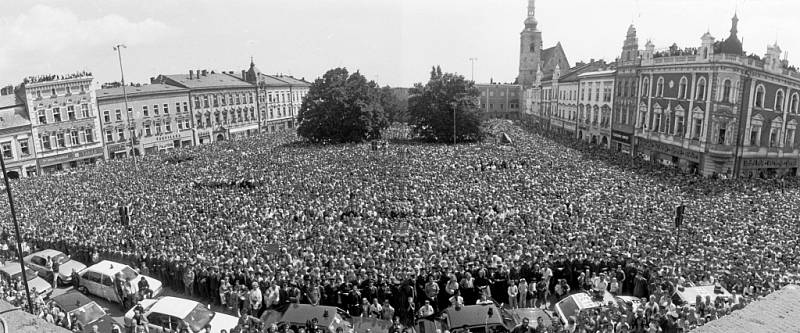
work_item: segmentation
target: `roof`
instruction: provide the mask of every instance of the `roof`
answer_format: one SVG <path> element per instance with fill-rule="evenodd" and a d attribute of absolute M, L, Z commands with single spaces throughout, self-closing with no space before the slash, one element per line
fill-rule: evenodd
<path fill-rule="evenodd" d="M 326 306 L 316 306 L 304 304 L 291 304 L 286 310 L 281 318 L 281 322 L 286 322 L 294 324 L 303 324 L 315 317 L 319 326 L 328 327 L 334 320 L 338 312 L 336 307 Z M 327 312 L 327 317 L 325 316 Z"/>
<path fill-rule="evenodd" d="M 123 264 L 107 260 L 103 260 L 93 265 L 88 267 L 87 270 L 105 274 L 113 277 L 116 273 L 121 271 L 123 267 L 128 267 L 124 264 Z"/>
<path fill-rule="evenodd" d="M 51 299 L 61 308 L 65 311 L 68 312 L 72 311 L 85 305 L 93 302 L 95 302 L 80 292 L 74 290 L 54 297 Z"/>
<path fill-rule="evenodd" d="M 0 269 L 1 270 L 9 274 L 9 275 L 13 275 L 22 272 L 21 267 L 20 262 L 8 260 L 10 261 L 6 261 Z"/>
<path fill-rule="evenodd" d="M 259 73 L 259 78 L 258 80 L 260 84 L 262 83 L 267 86 L 285 87 L 291 85 L 287 82 L 279 79 L 277 77 Z"/>
<path fill-rule="evenodd" d="M 183 74 L 161 75 L 164 77 L 185 88 L 194 89 L 232 88 L 251 88 L 254 86 L 233 75 L 218 73 L 208 73 L 205 75 L 200 75 L 190 79 L 188 74 Z"/>
<path fill-rule="evenodd" d="M 17 99 L 16 95 L 12 94 L 8 95 L 0 95 L 0 109 L 4 108 L 8 108 L 20 105 L 24 104 L 23 103 Z"/>
<path fill-rule="evenodd" d="M 729 297 L 733 296 L 725 289 L 720 287 L 719 292 L 715 292 L 715 286 L 711 285 L 709 286 L 705 286 L 687 287 L 682 291 L 678 290 L 679 297 L 690 304 L 695 304 L 697 296 L 701 296 L 705 301 L 706 295 L 710 297 L 713 303 L 717 297 Z"/>
<path fill-rule="evenodd" d="M 4 108 L 0 105 L 0 128 L 10 128 L 24 126 L 28 126 L 31 124 L 29 115 L 26 108 L 21 105 L 15 105 L 8 107 Z"/>
<path fill-rule="evenodd" d="M 49 323 L 42 319 L 21 310 L 2 300 L 0 300 L 0 331 L 19 333 L 70 333 L 70 331 Z"/>
<path fill-rule="evenodd" d="M 166 314 L 182 319 L 188 316 L 188 315 L 199 303 L 191 300 L 168 296 L 159 298 L 148 311 Z"/>
<path fill-rule="evenodd" d="M 601 71 L 596 71 L 583 73 L 578 75 L 581 78 L 593 77 L 598 76 L 611 76 L 615 74 L 617 70 L 605 70 Z"/>
<path fill-rule="evenodd" d="M 302 87 L 310 87 L 310 83 L 303 80 L 297 79 L 291 76 L 283 75 L 278 75 L 277 77 L 278 79 L 288 83 L 292 86 L 295 87 L 299 86 Z"/>
<path fill-rule="evenodd" d="M 147 85 L 135 86 L 125 86 L 125 93 L 130 97 L 136 96 L 169 93 L 188 93 L 189 89 L 165 84 L 145 84 Z M 122 86 L 113 88 L 100 89 L 95 92 L 98 100 L 118 98 L 124 98 Z"/>
<path fill-rule="evenodd" d="M 29 256 L 33 255 L 37 255 L 41 257 L 53 257 L 59 255 L 65 255 L 64 253 L 57 250 L 51 249 L 46 249 L 32 253 L 29 254 Z"/>
<path fill-rule="evenodd" d="M 800 288 L 796 285 L 789 285 L 780 290 L 774 292 L 758 301 L 748 304 L 745 308 L 733 312 L 729 315 L 710 322 L 692 332 L 703 333 L 740 333 L 758 332 L 762 333 L 779 332 L 796 332 L 798 327 L 797 318 L 800 318 Z"/>
<path fill-rule="evenodd" d="M 449 308 L 446 311 L 450 327 L 451 330 L 463 327 L 482 326 L 485 324 L 492 325 L 504 325 L 499 309 L 493 304 L 487 305 L 470 305 L 459 308 L 461 309 Z M 487 317 L 490 310 L 492 311 L 492 315 L 487 321 Z"/>

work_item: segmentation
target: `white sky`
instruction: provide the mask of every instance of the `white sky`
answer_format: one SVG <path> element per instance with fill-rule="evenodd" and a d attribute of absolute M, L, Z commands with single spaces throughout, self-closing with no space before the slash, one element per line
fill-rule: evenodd
<path fill-rule="evenodd" d="M 127 81 L 144 82 L 160 73 L 182 73 L 192 69 L 240 70 L 248 68 L 250 55 L 255 57 L 256 65 L 265 73 L 285 73 L 311 80 L 333 67 L 345 66 L 383 84 L 406 86 L 425 80 L 432 65 L 441 65 L 444 71 L 470 75 L 470 57 L 478 58 L 475 67 L 475 81 L 485 82 L 492 78 L 497 82 L 513 82 L 518 69 L 519 36 L 526 13 L 527 0 L 141 0 L 0 0 L 0 84 L 18 83 L 27 75 L 91 70 L 101 83 L 119 80 L 119 69 L 113 45 L 119 42 L 129 45 L 123 55 Z M 602 58 L 613 62 L 620 52 L 628 25 L 635 22 L 639 35 L 641 49 L 649 37 L 659 49 L 677 42 L 680 47 L 699 46 L 701 35 L 708 29 L 718 40 L 727 37 L 732 16 L 737 6 L 740 20 L 738 36 L 743 37 L 746 51 L 763 56 L 767 44 L 777 41 L 792 61 L 800 49 L 800 25 L 796 17 L 800 10 L 800 0 L 538 0 L 537 17 L 546 48 L 561 40 L 570 63 Z"/>

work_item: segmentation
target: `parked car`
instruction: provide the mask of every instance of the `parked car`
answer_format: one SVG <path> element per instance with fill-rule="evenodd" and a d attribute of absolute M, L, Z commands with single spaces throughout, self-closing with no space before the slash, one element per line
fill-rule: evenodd
<path fill-rule="evenodd" d="M 570 295 L 566 297 L 557 303 L 554 308 L 556 313 L 563 324 L 567 324 L 570 317 L 578 317 L 581 312 L 586 310 L 604 307 L 611 303 L 616 304 L 617 301 L 611 293 L 605 291 L 602 295 L 602 297 L 593 293 L 582 292 Z"/>
<path fill-rule="evenodd" d="M 293 328 L 305 327 L 310 322 L 316 319 L 316 324 L 324 333 L 335 333 L 338 328 L 341 328 L 344 333 L 354 333 L 353 324 L 346 319 L 350 317 L 345 311 L 336 307 L 328 306 L 315 306 L 308 304 L 303 304 L 291 303 L 278 308 L 265 311 L 260 318 L 264 326 L 268 327 L 273 324 L 287 325 L 287 328 Z"/>
<path fill-rule="evenodd" d="M 157 299 L 148 299 L 140 302 L 150 333 L 155 333 L 179 331 L 184 328 L 188 328 L 192 333 L 218 333 L 222 330 L 229 332 L 238 324 L 239 319 L 233 316 L 212 311 L 202 304 L 191 300 L 169 296 L 165 296 Z M 124 315 L 124 324 L 128 332 L 133 332 L 136 305 Z"/>
<path fill-rule="evenodd" d="M 75 314 L 78 322 L 82 324 L 83 330 L 80 332 L 87 333 L 93 332 L 93 326 L 97 326 L 100 332 L 110 332 L 113 326 L 116 322 L 105 310 L 96 303 L 81 293 L 73 290 L 64 294 L 59 295 L 52 298 L 52 302 L 59 308 L 70 315 Z"/>
<path fill-rule="evenodd" d="M 679 287 L 678 287 L 676 295 L 673 299 L 673 303 L 677 305 L 687 305 L 694 306 L 698 295 L 704 302 L 708 296 L 713 304 L 718 298 L 732 299 L 732 294 L 719 285 L 707 285 L 709 286 Z"/>
<path fill-rule="evenodd" d="M 450 307 L 444 310 L 443 313 L 418 320 L 415 326 L 416 331 L 422 333 L 427 333 L 449 331 L 455 333 L 464 333 L 468 332 L 477 333 L 508 332 L 521 323 L 516 321 L 514 314 L 495 304 L 486 304 L 484 305 L 469 305 L 461 307 Z"/>
<path fill-rule="evenodd" d="M 28 281 L 28 287 L 31 292 L 35 290 L 37 294 L 41 296 L 45 299 L 49 298 L 53 291 L 51 284 L 40 277 L 31 268 L 25 267 L 25 273 Z M 19 278 L 20 282 L 22 278 L 22 266 L 19 262 L 11 261 L 6 261 L 0 269 L 0 275 L 9 283 L 13 285 Z"/>
<path fill-rule="evenodd" d="M 127 265 L 106 260 L 88 267 L 79 273 L 80 278 L 78 290 L 85 293 L 97 296 L 112 302 L 120 303 L 120 298 L 115 290 L 114 281 L 116 274 L 121 273 L 123 280 L 130 280 L 134 286 L 138 286 L 139 280 L 145 279 L 153 293 L 153 298 L 162 292 L 162 284 L 159 280 L 146 276 L 140 274 Z"/>
<path fill-rule="evenodd" d="M 84 264 L 72 259 L 68 256 L 60 251 L 50 249 L 46 249 L 28 255 L 23 258 L 23 260 L 27 266 L 38 272 L 39 276 L 48 281 L 52 281 L 51 273 L 46 264 L 49 257 L 53 263 L 59 263 L 59 269 L 57 281 L 58 285 L 64 285 L 72 282 L 72 275 L 73 270 L 79 272 L 86 268 Z"/>

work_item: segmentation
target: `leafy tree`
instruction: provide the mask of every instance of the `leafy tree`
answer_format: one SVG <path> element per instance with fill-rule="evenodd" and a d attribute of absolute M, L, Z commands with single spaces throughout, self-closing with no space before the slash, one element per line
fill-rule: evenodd
<path fill-rule="evenodd" d="M 393 88 L 386 86 L 381 89 L 381 103 L 384 109 L 387 120 L 390 124 L 396 122 L 406 123 L 408 120 L 408 93 L 406 89 L 402 88 Z"/>
<path fill-rule="evenodd" d="M 303 137 L 313 142 L 359 142 L 380 138 L 380 130 L 388 126 L 381 100 L 381 90 L 374 81 L 367 81 L 365 77 L 358 72 L 351 74 L 343 67 L 330 70 L 312 84 L 307 95 L 302 104 L 298 117 L 299 125 L 297 131 L 299 136 Z"/>
<path fill-rule="evenodd" d="M 437 66 L 432 69 L 430 78 L 427 84 L 417 83 L 410 91 L 408 106 L 411 126 L 418 135 L 431 141 L 442 142 L 453 142 L 455 121 L 455 132 L 456 140 L 460 142 L 478 141 L 484 139 L 484 134 L 481 128 L 481 120 L 479 110 L 479 90 L 474 86 L 474 82 L 467 80 L 462 76 L 450 73 L 442 73 L 441 68 Z"/>

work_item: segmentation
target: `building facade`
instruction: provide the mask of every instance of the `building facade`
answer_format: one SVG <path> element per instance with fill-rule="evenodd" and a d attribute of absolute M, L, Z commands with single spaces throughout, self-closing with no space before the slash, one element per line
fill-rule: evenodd
<path fill-rule="evenodd" d="M 738 18 L 734 16 L 729 38 L 718 42 L 708 33 L 702 36 L 700 47 L 681 49 L 674 45 L 667 49 L 656 51 L 653 43 L 648 43 L 642 55 L 639 77 L 640 96 L 635 127 L 637 155 L 645 159 L 704 175 L 722 174 L 744 177 L 764 177 L 797 175 L 800 156 L 800 143 L 796 134 L 800 99 L 800 74 L 784 60 L 780 59 L 782 50 L 776 45 L 769 46 L 764 57 L 744 54 L 738 35 Z"/>
<path fill-rule="evenodd" d="M 231 72 L 225 73 L 218 73 L 206 70 L 198 70 L 196 75 L 194 70 L 190 70 L 188 74 L 160 75 L 152 80 L 151 83 L 161 83 L 189 89 L 190 108 L 192 116 L 192 127 L 194 131 L 194 143 L 199 144 L 205 144 L 254 135 L 259 132 L 259 121 L 258 117 L 255 86 L 242 80 Z"/>
<path fill-rule="evenodd" d="M 612 114 L 611 149 L 618 152 L 626 154 L 633 154 L 634 140 L 635 135 L 634 130 L 635 117 L 638 104 L 638 71 L 641 64 L 641 58 L 639 53 L 637 33 L 635 28 L 632 24 L 627 32 L 620 57 L 617 59 L 616 70 L 614 100 L 612 108 Z"/>
<path fill-rule="evenodd" d="M 32 144 L 33 137 L 31 133 L 31 123 L 23 101 L 19 100 L 10 90 L 11 95 L 4 95 L 0 96 L 0 152 L 6 166 L 6 173 L 3 177 L 9 177 L 15 179 L 22 177 L 31 177 L 37 175 L 36 160 L 36 154 Z"/>
<path fill-rule="evenodd" d="M 495 118 L 506 119 L 519 119 L 521 109 L 520 107 L 522 99 L 522 90 L 520 85 L 512 84 L 475 84 L 475 86 L 480 92 L 480 106 L 482 119 L 491 119 Z"/>
<path fill-rule="evenodd" d="M 37 168 L 43 173 L 71 169 L 93 164 L 104 156 L 102 140 L 99 136 L 100 130 L 99 118 L 97 114 L 95 93 L 92 74 L 83 72 L 64 76 L 43 76 L 26 78 L 17 92 L 18 98 L 25 101 L 25 106 L 30 116 L 33 146 L 37 157 Z"/>
<path fill-rule="evenodd" d="M 242 73 L 243 80 L 257 87 L 257 95 L 259 119 L 259 124 L 262 132 L 273 132 L 288 129 L 292 129 L 296 126 L 296 122 L 302 103 L 310 88 L 310 83 L 296 79 L 290 76 L 278 75 L 272 76 L 261 73 L 251 59 L 250 68 Z"/>
<path fill-rule="evenodd" d="M 128 85 L 123 93 L 123 87 L 99 89 L 96 93 L 104 146 L 106 151 L 106 158 L 111 159 L 127 156 L 155 153 L 193 145 L 194 139 L 191 125 L 192 119 L 189 103 L 189 89 L 164 84 Z M 125 107 L 126 103 L 125 96 L 127 94 L 127 112 Z"/>
<path fill-rule="evenodd" d="M 611 130 L 612 108 L 613 104 L 616 70 L 603 70 L 605 71 L 588 72 L 579 75 L 579 88 L 580 94 L 578 110 L 581 127 L 578 131 L 577 138 L 594 144 L 598 144 L 605 148 L 611 148 L 611 140 L 612 134 Z"/>

